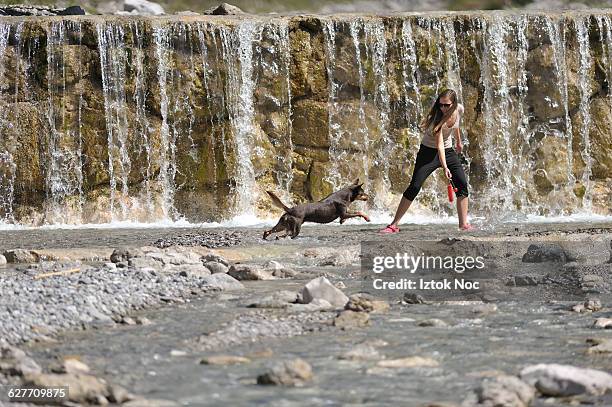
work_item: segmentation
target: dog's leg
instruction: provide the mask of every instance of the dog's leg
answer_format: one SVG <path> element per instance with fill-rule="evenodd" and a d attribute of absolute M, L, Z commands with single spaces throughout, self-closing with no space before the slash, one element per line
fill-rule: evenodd
<path fill-rule="evenodd" d="M 365 214 L 363 212 L 359 211 L 354 213 L 350 212 L 346 212 L 341 215 L 340 222 L 342 224 L 348 219 L 356 217 L 361 217 L 368 222 L 370 221 L 369 217 Z"/>
<path fill-rule="evenodd" d="M 291 235 L 291 237 L 292 239 L 298 236 L 299 235 L 301 228 L 301 224 L 300 222 L 296 222 L 293 226 L 293 231 Z"/>
<path fill-rule="evenodd" d="M 264 231 L 263 238 L 265 241 L 267 238 L 270 234 L 279 232 L 286 229 L 286 226 L 284 221 L 282 217 L 277 224 L 271 229 L 267 231 Z"/>

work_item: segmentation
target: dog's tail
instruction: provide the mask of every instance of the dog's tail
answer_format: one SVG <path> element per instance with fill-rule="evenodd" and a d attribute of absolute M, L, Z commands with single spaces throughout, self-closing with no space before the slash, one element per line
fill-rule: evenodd
<path fill-rule="evenodd" d="M 284 210 L 285 212 L 289 211 L 290 208 L 285 205 L 274 193 L 270 191 L 266 191 L 267 193 L 270 197 L 272 201 L 273 205 L 279 208 Z"/>

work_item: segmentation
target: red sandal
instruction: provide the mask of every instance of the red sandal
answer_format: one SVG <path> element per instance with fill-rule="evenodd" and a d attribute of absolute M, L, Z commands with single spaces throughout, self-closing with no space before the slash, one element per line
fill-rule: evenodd
<path fill-rule="evenodd" d="M 388 225 L 382 230 L 378 233 L 385 234 L 394 234 L 399 232 L 400 231 L 399 227 L 392 225 Z"/>

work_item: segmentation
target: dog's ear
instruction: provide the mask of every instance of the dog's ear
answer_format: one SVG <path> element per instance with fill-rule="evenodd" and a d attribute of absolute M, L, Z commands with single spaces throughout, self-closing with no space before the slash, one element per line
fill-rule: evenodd
<path fill-rule="evenodd" d="M 363 187 L 364 183 L 357 183 L 352 186 L 351 187 L 352 190 L 356 190 L 360 189 L 363 190 L 362 185 Z"/>
<path fill-rule="evenodd" d="M 358 178 L 354 180 L 353 185 L 358 185 L 359 183 L 359 178 Z"/>

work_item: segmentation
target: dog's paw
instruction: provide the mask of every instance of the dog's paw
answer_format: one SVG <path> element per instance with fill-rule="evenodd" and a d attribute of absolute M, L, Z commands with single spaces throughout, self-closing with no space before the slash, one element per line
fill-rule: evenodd
<path fill-rule="evenodd" d="M 362 216 L 365 221 L 369 222 L 371 221 L 369 217 L 368 216 L 364 214 L 363 216 Z"/>

